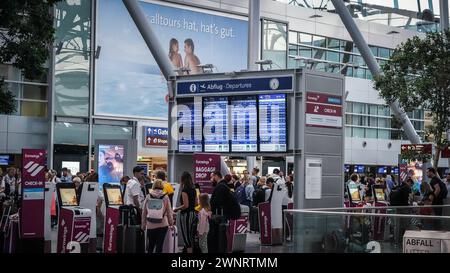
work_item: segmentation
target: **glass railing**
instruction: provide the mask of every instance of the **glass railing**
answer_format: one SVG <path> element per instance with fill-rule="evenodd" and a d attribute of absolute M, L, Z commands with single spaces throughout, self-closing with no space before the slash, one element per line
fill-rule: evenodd
<path fill-rule="evenodd" d="M 450 205 L 442 206 L 422 206 L 394 207 L 382 206 L 362 208 L 298 209 L 284 211 L 284 231 L 285 245 L 289 252 L 300 253 L 385 253 L 438 252 L 450 252 Z M 441 212 L 443 216 L 435 216 Z"/>

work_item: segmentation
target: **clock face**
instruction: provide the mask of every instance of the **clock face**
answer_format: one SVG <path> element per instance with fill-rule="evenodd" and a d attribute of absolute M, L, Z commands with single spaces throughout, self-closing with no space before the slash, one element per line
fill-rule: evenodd
<path fill-rule="evenodd" d="M 279 83 L 278 79 L 275 78 L 271 80 L 270 83 L 270 87 L 273 91 L 274 90 L 278 89 L 279 85 Z"/>

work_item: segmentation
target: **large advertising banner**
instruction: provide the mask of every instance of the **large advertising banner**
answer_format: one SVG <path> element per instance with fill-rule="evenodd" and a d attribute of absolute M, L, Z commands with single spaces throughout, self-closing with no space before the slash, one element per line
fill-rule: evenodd
<path fill-rule="evenodd" d="M 97 8 L 97 45 L 101 47 L 101 53 L 96 63 L 95 115 L 113 115 L 167 118 L 168 105 L 166 101 L 167 91 L 167 84 L 143 39 L 121 0 L 99 0 Z M 239 71 L 247 68 L 247 52 L 248 36 L 247 21 L 241 17 L 197 8 L 176 5 L 159 1 L 140 1 L 148 22 L 159 37 L 159 42 L 163 46 L 175 69 L 183 67 L 190 70 L 189 74 L 199 74 L 204 72 L 199 64 L 212 64 L 215 72 Z"/>
<path fill-rule="evenodd" d="M 20 221 L 21 225 L 20 230 L 20 238 L 44 238 L 44 223 L 45 205 L 44 198 L 45 182 L 46 160 L 46 151 L 41 149 L 23 149 L 22 152 L 23 157 L 22 162 L 23 166 L 22 175 L 22 197 L 23 195 L 20 217 Z"/>
<path fill-rule="evenodd" d="M 204 193 L 212 194 L 213 188 L 212 183 L 210 179 L 210 174 L 215 171 L 221 171 L 221 159 L 220 154 L 205 154 L 194 154 L 195 170 L 195 183 L 199 184 L 201 192 Z"/>
<path fill-rule="evenodd" d="M 124 161 L 124 146 L 120 145 L 100 144 L 99 147 L 98 164 L 98 168 L 99 182 L 101 186 L 104 183 L 119 183 L 123 175 Z"/>

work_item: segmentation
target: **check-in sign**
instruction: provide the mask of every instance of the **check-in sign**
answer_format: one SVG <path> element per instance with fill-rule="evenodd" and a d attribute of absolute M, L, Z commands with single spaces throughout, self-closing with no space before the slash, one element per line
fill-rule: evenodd
<path fill-rule="evenodd" d="M 313 92 L 307 92 L 306 99 L 306 126 L 329 128 L 342 128 L 343 124 L 342 101 L 342 97 Z"/>
<path fill-rule="evenodd" d="M 144 127 L 145 146 L 152 146 L 167 147 L 168 145 L 168 130 L 167 128 L 159 127 Z"/>

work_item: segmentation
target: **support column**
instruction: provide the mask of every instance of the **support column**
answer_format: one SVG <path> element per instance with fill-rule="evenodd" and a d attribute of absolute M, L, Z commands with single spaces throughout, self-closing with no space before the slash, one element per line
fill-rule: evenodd
<path fill-rule="evenodd" d="M 260 66 L 254 63 L 260 59 L 260 45 L 261 41 L 260 36 L 261 31 L 260 26 L 260 0 L 249 0 L 249 9 L 248 32 L 248 70 L 252 71 L 256 71 L 260 70 Z"/>
<path fill-rule="evenodd" d="M 335 8 L 337 13 L 340 17 L 351 37 L 353 41 L 356 45 L 373 76 L 376 77 L 382 75 L 382 72 L 369 47 L 350 14 L 343 1 L 341 0 L 331 0 Z M 391 103 L 390 106 L 395 116 L 400 122 L 407 136 L 411 143 L 416 144 L 421 143 L 421 139 L 415 130 L 411 122 L 403 109 L 399 104 L 397 100 L 396 102 Z"/>

